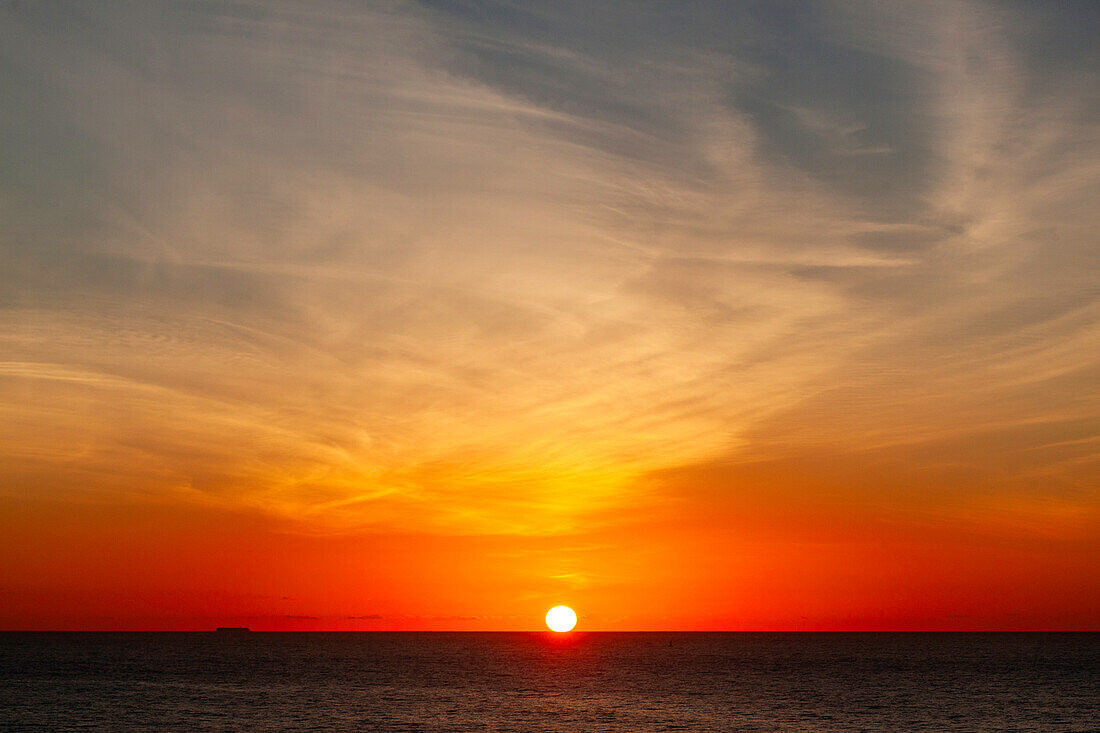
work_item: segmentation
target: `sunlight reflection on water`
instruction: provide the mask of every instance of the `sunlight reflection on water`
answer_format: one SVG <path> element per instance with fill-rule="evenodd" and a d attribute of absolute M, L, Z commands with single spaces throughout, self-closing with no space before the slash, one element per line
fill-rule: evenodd
<path fill-rule="evenodd" d="M 231 637 L 197 633 L 0 633 L 0 728 L 7 730 L 49 729 L 158 730 L 609 731 L 730 730 L 748 731 L 897 730 L 1087 730 L 1100 720 L 1100 634 L 616 634 L 576 633 L 564 638 L 548 634 L 338 633 L 254 633 Z"/>

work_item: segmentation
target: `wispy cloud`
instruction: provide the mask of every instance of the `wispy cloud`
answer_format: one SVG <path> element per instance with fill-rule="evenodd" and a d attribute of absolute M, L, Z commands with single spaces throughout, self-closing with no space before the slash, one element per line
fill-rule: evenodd
<path fill-rule="evenodd" d="M 1042 477 L 1044 492 L 1081 496 L 1097 477 L 1088 456 L 1097 421 L 1097 154 L 1094 50 L 1058 61 L 1049 42 L 1028 33 L 1073 20 L 968 3 L 816 6 L 813 10 L 695 8 L 678 12 L 675 32 L 626 6 L 488 4 L 482 13 L 428 4 L 176 3 L 98 6 L 8 5 L 0 11 L 6 171 L 1 179 L 0 451 L 6 492 L 113 501 L 180 501 L 277 513 L 317 529 L 414 529 L 442 533 L 572 533 L 613 520 L 616 508 L 660 503 L 684 490 L 667 472 L 915 445 L 959 445 L 1006 434 L 1003 450 L 1059 443 L 1057 454 L 1031 450 L 1018 475 Z M 975 486 L 997 487 L 1002 450 L 974 456 Z M 910 470 L 935 475 L 935 458 L 921 454 Z"/>

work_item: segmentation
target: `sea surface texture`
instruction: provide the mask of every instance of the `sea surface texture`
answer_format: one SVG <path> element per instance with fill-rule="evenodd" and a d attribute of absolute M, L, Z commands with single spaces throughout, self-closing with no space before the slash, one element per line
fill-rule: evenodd
<path fill-rule="evenodd" d="M 577 633 L 559 637 L 546 633 L 56 633 L 0 632 L 0 730 L 198 731 L 202 730 L 319 731 L 706 731 L 1088 731 L 1100 729 L 1100 634 L 845 634 Z"/>

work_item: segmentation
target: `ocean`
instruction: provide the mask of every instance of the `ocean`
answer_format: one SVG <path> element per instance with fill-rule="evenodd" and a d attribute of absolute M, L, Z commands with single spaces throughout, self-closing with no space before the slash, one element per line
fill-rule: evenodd
<path fill-rule="evenodd" d="M 524 731 L 1046 731 L 1100 731 L 1100 634 L 1048 633 L 962 634 L 896 633 L 583 633 L 555 637 L 549 633 L 130 633 L 0 632 L 0 731 L 18 731 Z"/>

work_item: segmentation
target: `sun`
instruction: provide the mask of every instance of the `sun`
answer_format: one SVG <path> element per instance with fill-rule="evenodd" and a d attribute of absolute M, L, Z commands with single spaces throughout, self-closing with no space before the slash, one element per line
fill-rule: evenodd
<path fill-rule="evenodd" d="M 552 630 L 556 632 L 567 632 L 573 629 L 577 621 L 576 613 L 570 608 L 566 606 L 557 606 L 550 609 L 547 613 L 545 618 L 547 626 Z"/>

